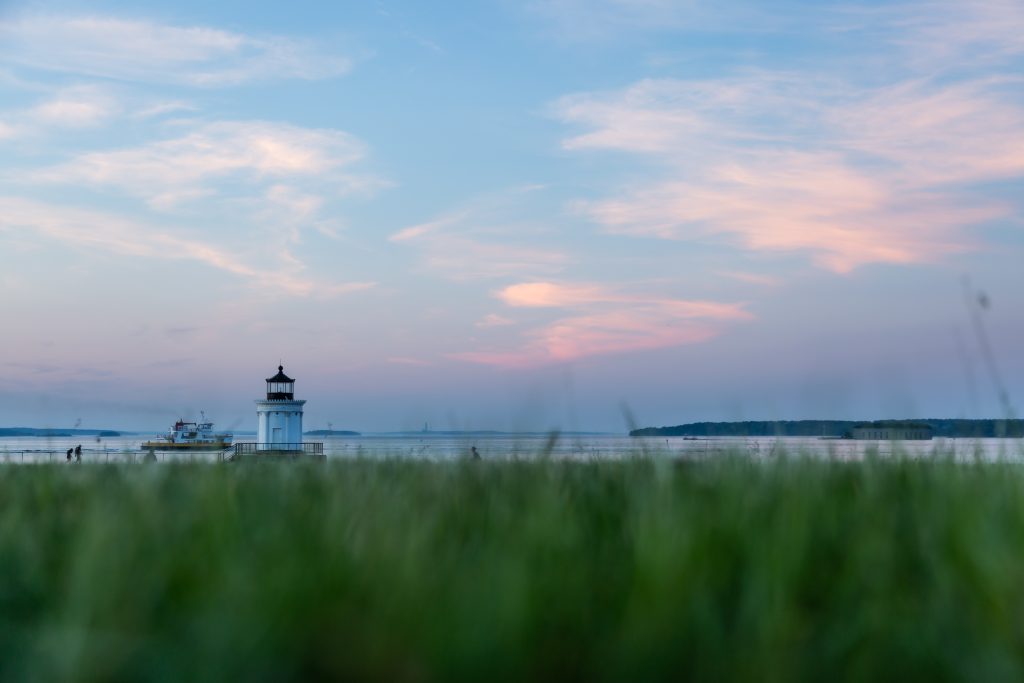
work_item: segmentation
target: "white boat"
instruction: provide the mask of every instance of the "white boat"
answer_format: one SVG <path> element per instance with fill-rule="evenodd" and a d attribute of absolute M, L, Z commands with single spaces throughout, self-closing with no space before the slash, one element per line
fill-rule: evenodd
<path fill-rule="evenodd" d="M 214 433 L 212 422 L 206 420 L 203 414 L 203 419 L 197 422 L 177 420 L 172 428 L 164 435 L 156 440 L 144 442 L 141 446 L 142 450 L 222 450 L 231 446 L 232 435 L 227 433 Z"/>

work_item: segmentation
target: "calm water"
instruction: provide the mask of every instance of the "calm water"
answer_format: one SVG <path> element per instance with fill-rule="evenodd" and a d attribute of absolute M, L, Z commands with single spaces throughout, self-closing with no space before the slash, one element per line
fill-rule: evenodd
<path fill-rule="evenodd" d="M 323 441 L 328 458 L 396 457 L 442 460 L 468 456 L 474 446 L 483 459 L 535 458 L 546 452 L 555 459 L 605 459 L 647 454 L 662 456 L 702 457 L 735 451 L 768 458 L 783 451 L 844 459 L 860 459 L 870 448 L 888 456 L 894 451 L 918 455 L 950 453 L 961 459 L 1024 460 L 1024 439 L 940 439 L 902 442 L 825 440 L 814 438 L 743 437 L 696 439 L 654 437 L 636 438 L 618 435 L 561 436 L 554 439 L 544 435 L 462 436 L 418 435 L 366 435 L 355 437 L 310 437 L 306 441 Z M 137 462 L 143 453 L 139 445 L 152 435 L 138 435 L 98 439 L 94 437 L 55 438 L 23 437 L 0 438 L 0 463 L 63 462 L 66 449 L 82 444 L 84 462 Z M 174 453 L 157 451 L 160 461 L 187 460 L 216 462 L 220 457 L 216 452 Z M 255 436 L 241 435 L 235 441 L 253 441 Z"/>

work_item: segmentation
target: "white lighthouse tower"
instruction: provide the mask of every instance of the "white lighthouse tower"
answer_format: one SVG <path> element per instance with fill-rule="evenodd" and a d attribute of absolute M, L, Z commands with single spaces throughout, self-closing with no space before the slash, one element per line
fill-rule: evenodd
<path fill-rule="evenodd" d="M 279 365 L 278 372 L 274 377 L 266 379 L 267 386 L 265 399 L 256 400 L 258 419 L 257 441 L 256 450 L 285 451 L 303 451 L 303 433 L 302 427 L 303 407 L 306 401 L 294 399 L 294 380 L 283 373 L 283 366 Z"/>

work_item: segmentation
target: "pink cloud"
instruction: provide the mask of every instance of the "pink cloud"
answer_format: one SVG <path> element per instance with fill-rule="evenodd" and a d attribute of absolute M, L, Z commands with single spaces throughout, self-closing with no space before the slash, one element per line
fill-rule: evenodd
<path fill-rule="evenodd" d="M 742 318 L 750 316 L 738 305 L 705 301 L 681 300 L 624 294 L 609 290 L 606 286 L 595 284 L 565 284 L 546 282 L 530 282 L 508 286 L 495 294 L 508 305 L 518 307 L 553 307 L 568 308 L 599 304 L 622 304 L 643 306 L 654 305 L 670 311 L 677 317 Z"/>
<path fill-rule="evenodd" d="M 601 289 L 596 286 L 562 285 L 546 282 L 530 282 L 510 286 L 505 288 L 498 293 L 498 297 L 510 306 L 527 307 L 564 307 L 589 303 L 599 302 L 605 299 Z"/>
<path fill-rule="evenodd" d="M 814 172 L 797 171 L 792 160 L 788 169 L 783 163 L 747 167 L 717 182 L 665 182 L 618 199 L 577 204 L 579 208 L 612 232 L 680 240 L 730 239 L 743 248 L 760 251 L 809 252 L 818 265 L 841 273 L 869 263 L 908 263 L 930 261 L 970 247 L 973 241 L 962 233 L 962 227 L 1003 216 L 1008 209 L 1000 204 L 957 204 L 939 193 L 912 193 L 909 187 L 903 195 L 863 175 L 851 174 L 850 169 L 817 165 Z"/>
<path fill-rule="evenodd" d="M 514 324 L 514 321 L 508 318 L 493 313 L 487 315 L 475 324 L 476 327 L 481 328 L 485 328 L 502 327 Z"/>
<path fill-rule="evenodd" d="M 568 314 L 525 332 L 523 346 L 513 350 L 465 352 L 453 356 L 471 362 L 508 367 L 520 367 L 556 362 L 566 362 L 595 355 L 652 349 L 703 342 L 717 335 L 725 322 L 751 319 L 751 315 L 739 304 L 677 299 L 655 296 L 622 293 L 602 285 L 532 282 L 508 286 L 495 295 L 512 307 L 566 308 Z"/>
<path fill-rule="evenodd" d="M 719 271 L 717 274 L 751 284 L 762 286 L 776 286 L 782 283 L 780 279 L 776 277 L 755 273 L 739 271 Z"/>
<path fill-rule="evenodd" d="M 981 79 L 949 85 L 923 79 L 867 91 L 811 77 L 798 79 L 782 74 L 755 74 L 742 79 L 697 83 L 667 79 L 642 81 L 616 93 L 600 93 L 563 98 L 555 107 L 561 119 L 589 127 L 591 131 L 566 139 L 567 149 L 607 149 L 647 155 L 663 163 L 653 180 L 621 190 L 609 198 L 575 202 L 574 207 L 613 233 L 672 239 L 725 242 L 750 250 L 807 253 L 817 265 L 842 273 L 870 263 L 904 263 L 932 261 L 976 245 L 969 228 L 1010 214 L 1012 207 L 974 193 L 974 184 L 1024 176 L 1024 107 L 1011 94 L 1020 81 L 1014 77 Z"/>
<path fill-rule="evenodd" d="M 993 179 L 1018 177 L 1024 173 L 1024 107 L 1007 95 L 1022 88 L 1024 78 L 993 78 L 938 87 L 923 81 L 915 81 L 879 90 L 862 100 L 829 112 L 827 122 L 835 128 L 837 143 L 848 150 L 887 162 L 904 178 L 902 183 L 923 186 L 956 183 L 975 183 Z"/>

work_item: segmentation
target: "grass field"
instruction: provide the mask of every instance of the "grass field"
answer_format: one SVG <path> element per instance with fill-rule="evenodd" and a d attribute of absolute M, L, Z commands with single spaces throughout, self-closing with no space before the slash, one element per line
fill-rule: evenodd
<path fill-rule="evenodd" d="M 740 457 L 679 464 L 652 457 L 609 462 L 474 462 L 354 461 L 298 466 L 255 465 L 7 466 L 0 471 L 0 680 L 311 680 L 327 677 L 372 680 L 487 680 L 1024 681 L 1024 472 L 1018 465 L 872 459 L 855 463 L 795 458 L 756 462 Z"/>

